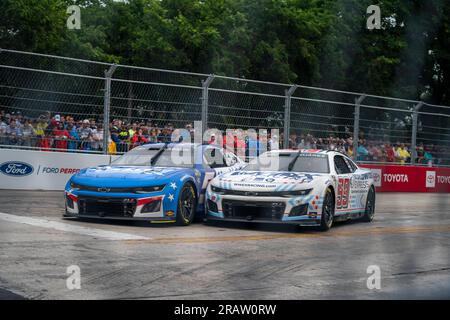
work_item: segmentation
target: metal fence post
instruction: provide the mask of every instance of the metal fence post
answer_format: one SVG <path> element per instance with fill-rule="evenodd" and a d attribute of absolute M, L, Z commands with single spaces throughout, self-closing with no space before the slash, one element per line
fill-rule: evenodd
<path fill-rule="evenodd" d="M 288 150 L 289 146 L 290 126 L 291 105 L 291 98 L 295 91 L 298 87 L 297 85 L 292 85 L 289 89 L 285 91 L 285 104 L 284 125 L 284 133 L 283 148 Z"/>
<path fill-rule="evenodd" d="M 417 137 L 418 117 L 418 113 L 420 109 L 423 105 L 423 102 L 419 102 L 421 103 L 416 104 L 413 109 L 412 120 L 412 126 L 411 147 L 411 164 L 415 164 L 417 157 L 417 152 L 416 148 L 417 142 Z"/>
<path fill-rule="evenodd" d="M 353 158 L 356 162 L 357 158 L 357 152 L 359 144 L 359 132 L 360 112 L 360 106 L 362 102 L 366 97 L 367 96 L 363 95 L 355 99 L 354 123 L 353 138 Z"/>
<path fill-rule="evenodd" d="M 202 118 L 202 136 L 203 138 L 203 134 L 208 128 L 208 114 L 209 94 L 209 87 L 212 82 L 213 81 L 215 76 L 210 74 L 206 80 L 202 80 Z"/>
<path fill-rule="evenodd" d="M 104 104 L 104 114 L 103 125 L 104 129 L 103 136 L 103 153 L 108 154 L 109 131 L 110 113 L 110 109 L 111 87 L 111 78 L 118 65 L 114 64 L 110 66 L 109 70 L 105 70 L 105 81 Z"/>

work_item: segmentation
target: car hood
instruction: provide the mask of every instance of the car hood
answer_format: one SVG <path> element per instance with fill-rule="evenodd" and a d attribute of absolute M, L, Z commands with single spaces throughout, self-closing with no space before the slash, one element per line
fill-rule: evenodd
<path fill-rule="evenodd" d="M 114 187 L 148 186 L 159 185 L 173 180 L 174 179 L 193 172 L 193 169 L 181 168 L 174 168 L 131 166 L 100 166 L 83 169 L 78 173 L 72 177 L 72 182 L 83 185 L 91 186 Z"/>
<path fill-rule="evenodd" d="M 285 191 L 298 190 L 308 188 L 312 188 L 314 184 L 320 180 L 328 179 L 329 175 L 325 174 L 302 173 L 271 171 L 267 172 L 253 171 L 236 171 L 219 176 L 212 181 L 212 185 L 225 189 L 240 190 L 246 191 L 251 190 L 278 191 Z"/>

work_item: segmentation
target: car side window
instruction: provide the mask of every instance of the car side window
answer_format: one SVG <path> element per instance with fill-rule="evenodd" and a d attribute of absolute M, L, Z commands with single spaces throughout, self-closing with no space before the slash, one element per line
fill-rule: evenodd
<path fill-rule="evenodd" d="M 342 156 L 335 156 L 334 159 L 335 169 L 338 175 L 339 174 L 347 174 L 352 172 L 351 170 Z"/>
<path fill-rule="evenodd" d="M 218 168 L 227 167 L 227 163 L 226 162 L 223 154 L 221 150 L 217 148 L 206 148 L 204 152 L 204 158 L 206 162 L 206 163 L 211 169 Z"/>
<path fill-rule="evenodd" d="M 229 167 L 233 166 L 238 162 L 238 158 L 234 154 L 230 152 L 226 152 L 225 154 L 225 158 L 227 166 Z"/>
<path fill-rule="evenodd" d="M 351 170 L 352 173 L 356 171 L 358 169 L 354 162 L 347 158 L 344 158 L 344 159 L 348 166 Z"/>

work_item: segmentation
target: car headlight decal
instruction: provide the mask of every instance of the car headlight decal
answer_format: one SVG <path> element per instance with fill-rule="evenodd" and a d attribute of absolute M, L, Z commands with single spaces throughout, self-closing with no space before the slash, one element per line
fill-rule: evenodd
<path fill-rule="evenodd" d="M 211 184 L 211 190 L 216 193 L 223 193 L 225 190 L 219 187 L 213 186 Z"/>
<path fill-rule="evenodd" d="M 135 188 L 131 188 L 135 191 L 132 192 L 140 194 L 145 193 L 158 192 L 162 191 L 165 187 L 165 185 L 158 185 L 160 186 L 145 187 Z"/>

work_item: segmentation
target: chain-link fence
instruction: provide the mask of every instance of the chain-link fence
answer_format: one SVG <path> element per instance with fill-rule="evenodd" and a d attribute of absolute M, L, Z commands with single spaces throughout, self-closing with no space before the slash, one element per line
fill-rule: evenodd
<path fill-rule="evenodd" d="M 127 66 L 62 57 L 0 49 L 0 147 L 77 152 L 121 153 L 143 143 L 170 141 L 173 129 L 182 128 L 193 134 L 196 122 L 202 122 L 201 132 L 211 128 L 218 129 L 226 137 L 225 130 L 230 129 L 244 133 L 246 140 L 238 148 L 249 148 L 249 141 L 272 142 L 286 148 L 310 148 L 339 150 L 361 162 L 400 163 L 450 165 L 450 107 L 430 105 L 422 102 L 327 89 L 268 82 L 222 76 Z M 260 136 L 250 134 L 253 130 L 260 131 Z M 207 141 L 212 139 L 210 134 L 203 137 Z"/>

